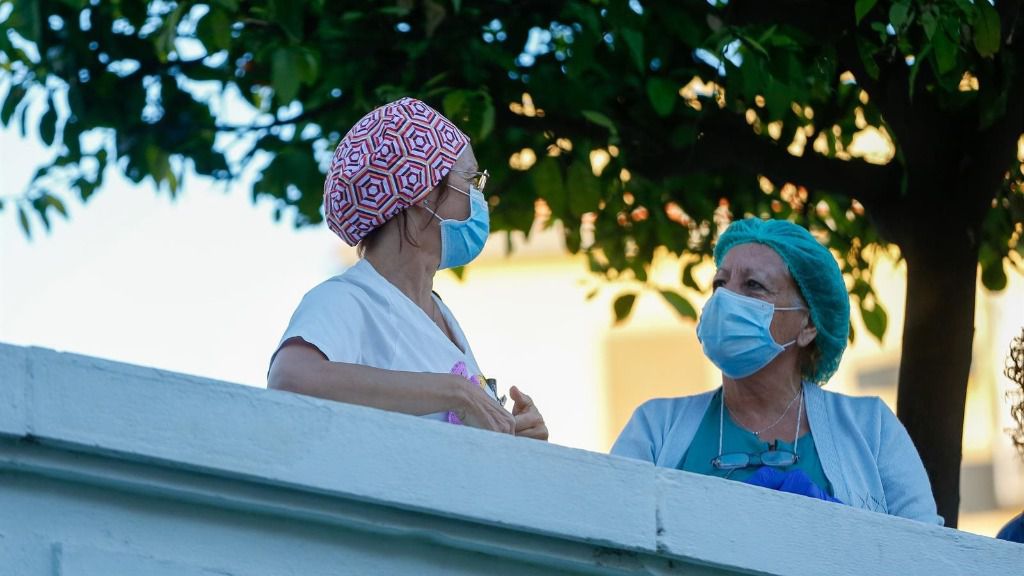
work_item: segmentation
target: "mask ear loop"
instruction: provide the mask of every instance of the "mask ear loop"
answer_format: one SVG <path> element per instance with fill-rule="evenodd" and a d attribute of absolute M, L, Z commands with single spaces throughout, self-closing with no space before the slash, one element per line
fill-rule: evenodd
<path fill-rule="evenodd" d="M 804 319 L 803 324 L 800 330 L 801 332 L 807 328 L 810 317 L 810 308 L 803 306 L 797 306 L 793 307 L 773 307 L 773 313 L 776 311 L 806 311 L 807 313 Z M 799 336 L 799 332 L 796 337 L 791 341 L 780 345 L 785 349 L 797 343 Z"/>
<path fill-rule="evenodd" d="M 427 205 L 427 201 L 425 199 L 420 203 L 416 205 L 430 212 L 432 216 L 440 222 L 444 222 L 444 220 L 432 209 Z"/>

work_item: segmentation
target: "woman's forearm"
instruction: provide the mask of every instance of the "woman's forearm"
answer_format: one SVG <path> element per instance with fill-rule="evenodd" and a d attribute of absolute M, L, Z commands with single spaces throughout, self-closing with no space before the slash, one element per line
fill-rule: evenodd
<path fill-rule="evenodd" d="M 463 402 L 461 396 L 463 391 L 456 377 L 445 374 L 415 373 L 381 369 L 362 365 L 327 361 L 315 347 L 300 341 L 286 344 L 276 354 L 268 376 L 268 387 L 330 400 L 367 406 L 414 415 L 421 415 L 459 409 Z"/>

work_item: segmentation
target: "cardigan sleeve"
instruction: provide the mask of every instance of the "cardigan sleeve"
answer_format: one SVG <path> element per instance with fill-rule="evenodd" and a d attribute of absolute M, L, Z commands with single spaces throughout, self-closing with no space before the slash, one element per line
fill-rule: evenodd
<path fill-rule="evenodd" d="M 936 506 L 929 479 L 918 452 L 905 428 L 895 415 L 881 400 L 877 400 L 880 413 L 881 433 L 877 463 L 879 475 L 881 479 L 889 514 L 908 518 L 928 523 L 942 525 L 944 519 L 937 514 Z"/>
<path fill-rule="evenodd" d="M 613 445 L 610 452 L 611 454 L 655 463 L 660 444 L 660 434 L 655 433 L 651 415 L 654 400 L 643 403 L 637 408 Z"/>

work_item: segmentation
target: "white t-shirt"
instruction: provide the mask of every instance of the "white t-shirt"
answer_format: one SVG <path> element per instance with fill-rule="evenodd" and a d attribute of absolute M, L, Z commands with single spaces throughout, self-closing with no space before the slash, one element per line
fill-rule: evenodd
<path fill-rule="evenodd" d="M 357 364 L 398 371 L 433 373 L 450 373 L 458 362 L 464 362 L 471 375 L 482 374 L 465 336 L 451 312 L 435 294 L 433 298 L 459 345 L 454 344 L 426 313 L 386 279 L 379 274 L 367 260 L 363 259 L 346 271 L 316 286 L 305 295 L 294 313 L 278 347 L 289 339 L 298 337 L 319 349 L 329 361 Z M 444 412 L 424 416 L 432 419 L 445 420 Z"/>

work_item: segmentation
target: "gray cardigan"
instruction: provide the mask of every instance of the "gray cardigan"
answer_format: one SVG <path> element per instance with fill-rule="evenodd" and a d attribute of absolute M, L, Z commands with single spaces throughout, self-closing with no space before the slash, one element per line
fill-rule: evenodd
<path fill-rule="evenodd" d="M 816 448 L 825 474 L 832 486 L 836 498 L 855 507 L 942 525 L 943 519 L 937 513 L 928 478 L 918 453 L 904 427 L 888 407 L 878 397 L 856 397 L 825 391 L 816 385 L 804 382 L 807 414 Z M 638 407 L 612 448 L 612 454 L 644 460 L 663 467 L 678 468 L 714 395 L 714 390 L 699 395 L 651 400 Z"/>

